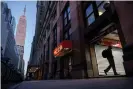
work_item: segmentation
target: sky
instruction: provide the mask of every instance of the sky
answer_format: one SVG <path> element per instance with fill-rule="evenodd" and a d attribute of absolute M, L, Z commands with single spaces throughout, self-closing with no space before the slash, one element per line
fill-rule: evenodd
<path fill-rule="evenodd" d="M 26 15 L 25 13 L 27 21 L 26 34 L 24 49 L 24 54 L 23 58 L 25 62 L 25 74 L 27 70 L 27 64 L 29 60 L 30 56 L 31 46 L 33 38 L 35 31 L 36 17 L 36 1 L 6 1 L 7 5 L 8 3 L 8 8 L 11 9 L 12 15 L 13 16 L 15 17 L 16 24 L 16 28 L 17 26 L 18 22 L 21 15 L 23 15 L 23 13 L 25 5 L 26 5 Z M 16 34 L 16 30 L 15 28 L 15 31 L 14 35 Z"/>

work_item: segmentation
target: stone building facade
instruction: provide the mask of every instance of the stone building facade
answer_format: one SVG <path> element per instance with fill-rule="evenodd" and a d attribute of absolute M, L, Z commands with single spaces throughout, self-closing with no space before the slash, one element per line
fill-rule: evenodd
<path fill-rule="evenodd" d="M 31 73 L 33 73 L 36 79 L 66 79 L 70 78 L 75 79 L 80 78 L 99 77 L 103 76 L 104 77 L 114 76 L 112 70 L 105 76 L 104 71 L 108 64 L 105 58 L 102 58 L 101 51 L 110 46 L 114 47 L 112 48 L 117 72 L 121 75 L 133 75 L 132 70 L 133 70 L 132 63 L 132 39 L 132 20 L 130 19 L 130 15 L 132 16 L 133 12 L 131 8 L 133 8 L 132 3 L 126 2 L 120 2 L 90 1 L 86 2 L 82 1 L 65 1 L 51 2 L 53 1 L 47 3 L 47 7 L 42 6 L 47 2 L 39 2 L 41 6 L 36 8 L 39 10 L 43 9 L 45 13 L 44 13 L 40 15 L 37 19 L 42 21 L 36 23 L 35 44 L 33 47 L 33 55 L 36 59 L 33 60 L 37 63 L 36 64 L 35 71 Z M 127 6 L 123 12 L 123 5 Z M 28 73 L 30 73 L 31 67 L 29 67 Z M 36 27 L 40 24 L 40 28 Z M 37 14 L 40 14 L 38 11 Z M 42 19 L 40 19 L 42 15 Z"/>

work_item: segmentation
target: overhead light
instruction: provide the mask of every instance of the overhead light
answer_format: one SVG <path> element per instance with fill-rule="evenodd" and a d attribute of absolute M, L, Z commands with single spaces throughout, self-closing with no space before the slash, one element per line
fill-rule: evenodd
<path fill-rule="evenodd" d="M 111 46 L 119 47 L 121 45 L 119 44 L 114 44 Z"/>
<path fill-rule="evenodd" d="M 99 15 L 102 15 L 104 13 L 101 11 L 99 11 Z"/>

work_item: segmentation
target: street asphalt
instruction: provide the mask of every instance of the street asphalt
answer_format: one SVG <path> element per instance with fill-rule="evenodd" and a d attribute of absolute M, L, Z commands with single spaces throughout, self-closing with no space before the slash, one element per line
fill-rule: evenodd
<path fill-rule="evenodd" d="M 66 80 L 48 80 L 32 81 L 25 81 L 10 88 L 8 89 L 133 89 L 133 77 L 128 78 L 124 77 L 119 77 L 121 78 L 102 78 L 86 79 L 82 79 Z"/>

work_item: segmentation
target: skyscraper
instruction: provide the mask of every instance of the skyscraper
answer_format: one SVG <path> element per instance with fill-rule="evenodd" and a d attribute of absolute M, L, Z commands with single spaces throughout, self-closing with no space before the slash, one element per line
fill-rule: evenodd
<path fill-rule="evenodd" d="M 3 50 L 2 49 L 2 54 L 4 58 L 9 58 L 10 60 L 9 59 L 9 64 L 11 64 L 16 70 L 18 67 L 19 57 L 16 52 L 16 44 L 14 36 L 14 32 L 16 24 L 15 25 L 16 21 L 15 23 L 15 18 L 16 17 L 12 16 L 11 10 L 8 6 L 6 2 L 2 2 L 1 5 L 1 47 Z"/>
<path fill-rule="evenodd" d="M 25 14 L 26 10 L 26 5 L 24 9 L 24 13 L 21 17 L 20 15 L 19 21 L 17 25 L 16 39 L 16 42 L 17 48 L 19 52 L 20 59 L 19 63 L 20 65 L 17 67 L 22 71 L 21 67 L 22 68 L 21 64 L 22 65 L 25 65 L 20 63 L 22 63 L 23 59 L 24 49 L 25 40 L 26 32 L 26 18 Z"/>

